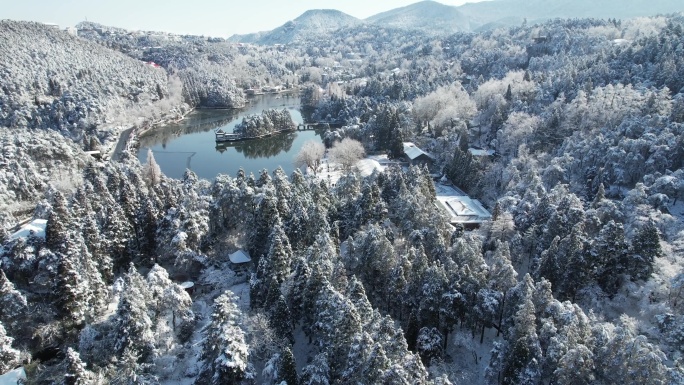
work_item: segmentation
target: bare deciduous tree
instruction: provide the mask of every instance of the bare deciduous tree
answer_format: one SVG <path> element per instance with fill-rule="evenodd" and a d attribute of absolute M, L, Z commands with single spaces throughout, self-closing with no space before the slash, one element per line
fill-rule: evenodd
<path fill-rule="evenodd" d="M 162 174 L 161 170 L 159 166 L 155 161 L 153 153 L 151 149 L 148 149 L 147 157 L 147 161 L 143 169 L 143 173 L 145 180 L 149 186 L 154 186 L 158 184 L 161 180 Z"/>
<path fill-rule="evenodd" d="M 304 143 L 299 153 L 295 156 L 294 163 L 296 167 L 300 167 L 305 166 L 313 171 L 314 175 L 317 174 L 318 168 L 323 157 L 325 152 L 325 146 L 320 142 L 313 140 L 311 140 Z"/>
<path fill-rule="evenodd" d="M 358 141 L 349 138 L 345 138 L 340 142 L 336 142 L 329 151 L 329 158 L 332 162 L 340 164 L 344 170 L 348 171 L 361 159 L 365 156 L 365 151 L 362 144 Z"/>

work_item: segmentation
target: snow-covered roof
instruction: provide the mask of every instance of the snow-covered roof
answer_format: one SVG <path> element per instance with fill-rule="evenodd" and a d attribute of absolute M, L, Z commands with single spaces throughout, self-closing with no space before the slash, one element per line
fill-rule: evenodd
<path fill-rule="evenodd" d="M 478 200 L 465 196 L 436 196 L 440 208 L 450 217 L 450 223 L 479 223 L 491 219 L 491 215 L 482 205 Z"/>
<path fill-rule="evenodd" d="M 368 176 L 372 174 L 374 170 L 378 170 L 380 172 L 384 171 L 384 168 L 377 160 L 366 158 L 357 162 L 356 166 L 363 177 Z"/>
<path fill-rule="evenodd" d="M 19 367 L 4 374 L 0 375 L 0 385 L 17 385 L 19 382 L 19 380 L 26 380 L 26 374 L 23 367 Z"/>
<path fill-rule="evenodd" d="M 180 284 L 179 285 L 180 287 L 184 289 L 188 289 L 194 287 L 194 282 L 190 281 L 187 281 Z"/>
<path fill-rule="evenodd" d="M 487 149 L 469 148 L 468 151 L 474 156 L 491 156 L 496 152 L 493 150 Z"/>
<path fill-rule="evenodd" d="M 370 156 L 360 160 L 353 166 L 358 170 L 360 175 L 364 177 L 371 175 L 376 169 L 378 172 L 382 172 L 386 169 L 382 163 L 386 164 L 390 163 L 386 156 Z M 321 162 L 320 171 L 315 175 L 320 179 L 327 181 L 332 185 L 336 184 L 341 177 L 347 173 L 337 164 L 330 162 L 328 158 L 324 158 Z"/>
<path fill-rule="evenodd" d="M 32 234 L 37 237 L 45 238 L 45 232 L 47 220 L 43 219 L 36 219 L 23 226 L 16 232 L 11 235 L 9 239 L 25 238 Z"/>
<path fill-rule="evenodd" d="M 242 250 L 239 250 L 229 255 L 229 258 L 231 263 L 235 264 L 239 264 L 251 262 L 251 259 L 249 255 L 246 251 Z"/>
<path fill-rule="evenodd" d="M 403 145 L 404 152 L 409 159 L 414 160 L 422 155 L 424 155 L 430 158 L 430 159 L 434 159 L 434 157 L 430 154 L 424 151 L 417 147 L 414 143 L 410 142 L 404 142 Z"/>
<path fill-rule="evenodd" d="M 436 191 L 437 205 L 449 218 L 450 223 L 477 224 L 481 223 L 487 220 L 491 219 L 491 215 L 478 200 L 471 198 L 458 188 L 449 185 L 441 184 L 435 185 Z"/>

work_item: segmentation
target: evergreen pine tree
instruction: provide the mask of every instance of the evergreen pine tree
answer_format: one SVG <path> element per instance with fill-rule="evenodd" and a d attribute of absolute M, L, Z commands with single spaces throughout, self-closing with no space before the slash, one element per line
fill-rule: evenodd
<path fill-rule="evenodd" d="M 603 226 L 593 243 L 590 253 L 591 253 L 593 272 L 600 287 L 610 296 L 616 294 L 621 284 L 621 276 L 625 271 L 625 265 L 627 253 L 627 245 L 622 224 L 616 223 L 611 220 Z"/>
<path fill-rule="evenodd" d="M 633 279 L 647 280 L 652 275 L 655 259 L 663 256 L 663 252 L 660 243 L 659 231 L 653 222 L 650 221 L 638 230 L 632 241 L 631 248 L 627 259 L 626 272 L 630 274 Z"/>
<path fill-rule="evenodd" d="M 135 357 L 135 363 L 146 363 L 151 360 L 155 350 L 154 343 L 153 324 L 147 304 L 151 302 L 151 295 L 143 278 L 131 263 L 129 270 L 124 277 L 124 284 L 114 321 L 114 353 L 125 362 L 127 358 Z M 131 371 L 136 369 L 132 366 Z"/>
<path fill-rule="evenodd" d="M 71 222 L 71 218 L 67 204 L 67 202 L 61 192 L 55 191 L 53 196 L 52 209 L 48 217 L 45 233 L 46 245 L 54 252 L 66 252 L 66 243 L 69 237 L 68 233 Z"/>
<path fill-rule="evenodd" d="M 207 331 L 207 336 L 204 343 L 202 357 L 205 361 L 202 373 L 198 378 L 196 384 L 207 383 L 214 385 L 225 384 L 238 384 L 248 373 L 248 364 L 249 352 L 244 333 L 239 324 L 240 311 L 237 306 L 237 298 L 231 291 L 227 291 L 214 300 L 212 318 Z"/>
<path fill-rule="evenodd" d="M 325 352 L 316 355 L 310 364 L 303 368 L 300 383 L 302 385 L 330 385 L 330 371 L 327 356 Z"/>
<path fill-rule="evenodd" d="M 87 291 L 87 283 L 82 275 L 78 266 L 74 262 L 70 254 L 62 255 L 58 271 L 59 276 L 58 291 L 55 295 L 58 300 L 64 316 L 68 321 L 69 327 L 81 328 L 86 320 L 88 304 Z"/>
<path fill-rule="evenodd" d="M 293 354 L 289 347 L 285 347 L 282 352 L 279 364 L 278 373 L 278 384 L 282 384 L 283 382 L 288 385 L 298 385 L 299 383 L 294 355 Z"/>
<path fill-rule="evenodd" d="M 457 147 L 454 151 L 453 159 L 449 162 L 448 162 L 444 170 L 447 177 L 457 186 L 467 192 L 473 188 L 477 182 L 479 177 L 479 167 L 477 162 L 469 151 L 464 151 Z"/>
<path fill-rule="evenodd" d="M 0 322 L 4 323 L 10 332 L 17 331 L 23 326 L 22 324 L 27 314 L 28 304 L 25 296 L 15 288 L 14 284 L 7 278 L 3 270 L 0 268 Z"/>
<path fill-rule="evenodd" d="M 534 384 L 538 384 L 541 376 L 540 367 L 540 363 L 542 356 L 542 352 L 537 334 L 535 328 L 536 323 L 535 316 L 535 307 L 528 298 L 520 307 L 514 318 L 514 322 L 507 338 L 509 345 L 509 349 L 504 359 L 501 381 L 502 385 Z"/>
<path fill-rule="evenodd" d="M 5 373 L 5 372 L 15 368 L 16 366 L 20 364 L 20 352 L 12 347 L 13 338 L 7 336 L 6 331 L 4 327 L 2 322 L 0 322 L 0 373 Z"/>
<path fill-rule="evenodd" d="M 286 302 L 283 296 L 280 294 L 275 302 L 270 304 L 273 310 L 270 313 L 270 324 L 278 337 L 287 341 L 291 344 L 295 343 L 293 333 L 294 325 L 290 311 Z"/>
<path fill-rule="evenodd" d="M 87 370 L 85 365 L 81 359 L 78 352 L 69 347 L 67 350 L 65 359 L 66 363 L 66 371 L 63 384 L 66 385 L 86 385 L 91 384 L 93 379 L 92 373 Z"/>

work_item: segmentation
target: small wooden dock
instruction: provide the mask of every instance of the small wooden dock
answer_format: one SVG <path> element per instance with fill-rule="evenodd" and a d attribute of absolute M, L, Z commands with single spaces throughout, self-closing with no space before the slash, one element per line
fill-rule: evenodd
<path fill-rule="evenodd" d="M 221 130 L 219 130 L 215 132 L 215 138 L 216 142 L 228 142 L 244 140 L 242 136 L 242 135 L 234 133 L 228 133 Z"/>
<path fill-rule="evenodd" d="M 228 133 L 221 130 L 215 131 L 216 139 L 215 137 L 216 142 L 233 142 L 250 140 L 263 138 L 275 135 L 282 133 L 293 132 L 293 129 L 281 129 L 283 130 L 272 131 L 261 135 L 251 136 L 245 136 L 241 134 L 237 133 Z"/>

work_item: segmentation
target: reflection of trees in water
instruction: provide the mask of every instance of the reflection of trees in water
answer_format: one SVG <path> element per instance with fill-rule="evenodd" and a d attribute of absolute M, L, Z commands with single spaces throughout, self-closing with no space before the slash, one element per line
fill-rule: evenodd
<path fill-rule="evenodd" d="M 278 155 L 281 152 L 286 152 L 290 150 L 296 136 L 296 133 L 287 133 L 259 139 L 236 142 L 224 142 L 216 144 L 216 150 L 221 153 L 225 152 L 229 148 L 234 148 L 238 153 L 242 153 L 247 159 L 268 158 Z"/>
<path fill-rule="evenodd" d="M 315 108 L 305 107 L 301 107 L 300 109 L 300 113 L 302 117 L 304 122 L 314 122 L 313 118 L 312 116 L 315 111 Z"/>
<path fill-rule="evenodd" d="M 184 135 L 210 131 L 227 125 L 238 118 L 241 110 L 200 110 L 190 115 L 180 123 L 173 124 L 163 127 L 157 127 L 140 137 L 140 148 L 150 147 L 158 143 L 163 145 L 173 139 Z"/>

